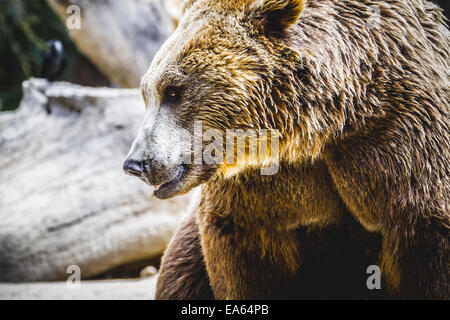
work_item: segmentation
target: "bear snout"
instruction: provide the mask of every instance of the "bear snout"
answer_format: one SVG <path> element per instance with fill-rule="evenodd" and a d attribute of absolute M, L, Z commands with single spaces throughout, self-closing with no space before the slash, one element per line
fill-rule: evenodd
<path fill-rule="evenodd" d="M 145 162 L 132 159 L 127 159 L 124 163 L 123 167 L 123 171 L 127 174 L 132 176 L 141 177 L 143 177 L 142 176 L 144 172 L 144 163 Z"/>
<path fill-rule="evenodd" d="M 177 176 L 180 170 L 180 166 L 169 167 L 164 164 L 154 160 L 139 160 L 128 158 L 124 163 L 123 168 L 124 172 L 129 175 L 139 178 L 148 184 L 152 186 L 159 186 L 171 181 Z"/>

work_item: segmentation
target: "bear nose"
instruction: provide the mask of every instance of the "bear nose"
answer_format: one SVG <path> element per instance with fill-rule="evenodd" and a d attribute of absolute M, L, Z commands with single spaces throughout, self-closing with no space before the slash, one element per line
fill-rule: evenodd
<path fill-rule="evenodd" d="M 129 160 L 126 160 L 123 166 L 123 168 L 124 172 L 130 175 L 141 177 L 144 171 L 144 163 L 143 161 L 133 160 L 127 159 Z"/>

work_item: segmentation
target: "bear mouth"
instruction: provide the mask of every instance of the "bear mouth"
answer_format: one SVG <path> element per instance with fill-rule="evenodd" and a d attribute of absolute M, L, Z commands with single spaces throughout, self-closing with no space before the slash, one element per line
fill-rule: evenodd
<path fill-rule="evenodd" d="M 165 183 L 159 185 L 155 185 L 154 188 L 154 196 L 160 199 L 167 199 L 171 197 L 182 189 L 182 185 L 185 177 L 186 177 L 187 169 L 184 165 L 180 165 L 177 172 L 176 177 L 171 180 Z"/>

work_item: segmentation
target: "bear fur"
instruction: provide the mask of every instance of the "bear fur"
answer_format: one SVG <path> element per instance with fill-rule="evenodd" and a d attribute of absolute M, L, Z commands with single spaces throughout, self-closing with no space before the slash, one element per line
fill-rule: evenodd
<path fill-rule="evenodd" d="M 157 154 L 164 153 L 157 133 L 165 130 L 163 124 L 191 128 L 193 119 L 202 121 L 204 126 L 224 132 L 228 128 L 278 129 L 280 133 L 279 172 L 272 176 L 261 176 L 258 165 L 189 167 L 182 185 L 171 191 L 156 191 L 155 195 L 162 199 L 186 192 L 202 184 L 198 206 L 180 227 L 163 257 L 157 292 L 157 299 L 356 298 L 391 297 L 450 299 L 450 198 L 450 119 L 450 33 L 439 7 L 425 0 L 186 0 L 178 29 L 155 58 L 142 83 L 143 95 L 156 120 L 143 128 L 147 139 L 139 138 L 129 156 L 137 160 L 137 150 L 148 169 L 144 170 L 149 184 L 160 185 L 164 165 L 158 166 Z M 369 265 L 380 265 L 383 279 L 381 291 L 369 290 L 366 285 Z"/>

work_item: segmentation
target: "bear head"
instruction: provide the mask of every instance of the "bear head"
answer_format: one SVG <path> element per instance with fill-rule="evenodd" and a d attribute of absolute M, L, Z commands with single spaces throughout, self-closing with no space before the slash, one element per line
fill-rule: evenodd
<path fill-rule="evenodd" d="M 384 117 L 385 111 L 382 101 L 388 91 L 383 88 L 388 82 L 385 65 L 400 79 L 404 73 L 403 67 L 412 61 L 412 40 L 405 42 L 407 38 L 414 39 L 414 30 L 402 19 L 395 18 L 396 9 L 385 8 L 384 19 L 390 19 L 388 28 L 377 29 L 376 10 L 370 6 L 371 1 L 242 0 L 185 0 L 183 7 L 183 15 L 175 32 L 160 49 L 142 80 L 142 92 L 146 105 L 144 120 L 124 167 L 126 172 L 139 177 L 156 188 L 154 195 L 162 200 L 184 193 L 218 175 L 228 178 L 251 166 L 270 166 L 277 161 L 295 161 L 319 157 L 326 144 L 367 127 L 367 119 Z M 236 131 L 247 133 L 239 154 L 239 143 L 230 147 L 225 143 L 238 137 Z M 397 6 L 405 6 L 404 13 L 414 16 L 413 10 L 399 1 Z M 404 100 L 407 90 L 399 88 L 398 99 Z M 394 85 L 388 90 L 394 99 L 398 85 Z M 204 161 L 205 150 L 215 161 Z M 229 131 L 234 131 L 235 135 L 228 141 Z M 211 150 L 211 145 L 224 147 Z M 256 147 L 250 146 L 252 141 L 257 141 Z M 268 145 L 263 149 L 263 139 Z"/>

